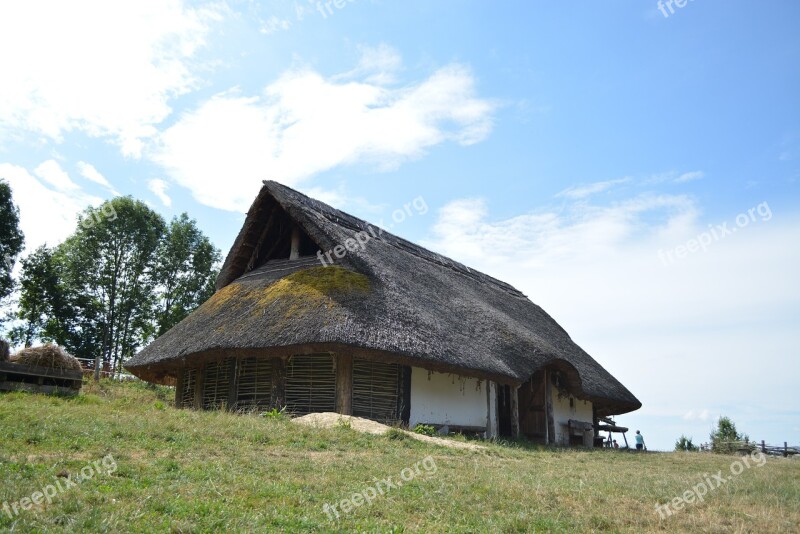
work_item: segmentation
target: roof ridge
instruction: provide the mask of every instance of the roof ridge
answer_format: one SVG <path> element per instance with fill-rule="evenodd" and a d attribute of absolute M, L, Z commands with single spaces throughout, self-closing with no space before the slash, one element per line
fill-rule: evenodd
<path fill-rule="evenodd" d="M 432 264 L 447 268 L 457 273 L 480 282 L 491 283 L 506 292 L 521 298 L 528 298 L 525 294 L 513 286 L 478 270 L 471 268 L 464 264 L 390 232 L 365 220 L 347 213 L 281 183 L 271 180 L 264 180 L 263 184 L 273 196 L 281 203 L 281 199 L 277 198 L 275 189 L 279 189 L 278 196 L 287 196 L 296 198 L 286 198 L 285 201 L 295 204 L 304 209 L 309 209 L 316 212 L 335 224 L 356 231 L 368 231 L 370 227 L 375 228 L 380 228 L 381 232 L 375 238 Z M 387 235 L 392 239 L 383 239 Z"/>

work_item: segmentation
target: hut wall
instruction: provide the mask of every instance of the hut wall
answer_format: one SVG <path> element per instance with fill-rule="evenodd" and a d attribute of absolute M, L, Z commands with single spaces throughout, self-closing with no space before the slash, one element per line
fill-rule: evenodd
<path fill-rule="evenodd" d="M 230 375 L 231 365 L 230 358 L 220 361 L 208 363 L 205 368 L 203 385 L 202 404 L 203 409 L 219 409 L 228 404 L 229 400 Z"/>
<path fill-rule="evenodd" d="M 237 366 L 238 382 L 236 402 L 236 408 L 243 411 L 258 410 L 267 410 L 271 409 L 273 385 L 272 379 L 273 375 L 273 359 L 267 358 L 250 357 L 240 359 Z"/>
<path fill-rule="evenodd" d="M 579 437 L 573 435 L 573 442 L 570 444 L 569 427 L 569 420 L 593 423 L 593 414 L 592 403 L 588 401 L 580 400 L 572 396 L 559 394 L 559 390 L 551 384 L 555 438 L 555 444 L 560 445 L 579 445 L 582 443 L 576 443 Z M 589 447 L 593 445 L 593 432 L 586 432 L 583 437 L 582 444 Z"/>
<path fill-rule="evenodd" d="M 447 425 L 477 429 L 486 429 L 489 412 L 487 400 L 487 381 L 457 375 L 433 372 L 414 367 L 411 376 L 410 415 L 409 426 L 413 428 L 417 424 L 430 424 L 436 426 Z"/>
<path fill-rule="evenodd" d="M 183 374 L 179 383 L 179 391 L 175 398 L 177 399 L 176 406 L 189 408 L 193 407 L 194 403 L 196 382 L 197 382 L 197 369 L 184 369 L 182 372 Z"/>
<path fill-rule="evenodd" d="M 397 423 L 402 418 L 399 412 L 402 395 L 402 368 L 398 365 L 357 358 L 353 361 L 352 398 L 352 412 L 354 416 L 366 418 L 390 424 Z"/>
<path fill-rule="evenodd" d="M 285 384 L 285 400 L 287 411 L 294 415 L 302 415 L 319 412 L 334 412 L 336 403 L 336 375 L 334 365 L 334 357 L 330 354 L 314 354 L 310 355 L 297 355 L 290 358 L 286 367 Z"/>

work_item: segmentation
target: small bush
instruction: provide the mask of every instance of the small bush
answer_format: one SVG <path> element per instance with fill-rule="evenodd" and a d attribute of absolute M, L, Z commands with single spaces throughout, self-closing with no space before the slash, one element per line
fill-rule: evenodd
<path fill-rule="evenodd" d="M 351 420 L 340 417 L 337 421 L 337 428 L 347 430 L 351 430 L 352 428 Z"/>
<path fill-rule="evenodd" d="M 436 429 L 430 425 L 418 424 L 414 427 L 413 432 L 424 435 L 430 436 L 434 436 L 436 432 Z"/>
<path fill-rule="evenodd" d="M 285 420 L 288 416 L 285 410 L 285 406 L 279 410 L 276 408 L 274 408 L 269 411 L 262 413 L 261 416 L 269 419 L 278 420 Z"/>
<path fill-rule="evenodd" d="M 699 450 L 697 446 L 693 444 L 691 436 L 688 438 L 682 434 L 675 444 L 675 451 L 688 451 L 690 452 Z"/>

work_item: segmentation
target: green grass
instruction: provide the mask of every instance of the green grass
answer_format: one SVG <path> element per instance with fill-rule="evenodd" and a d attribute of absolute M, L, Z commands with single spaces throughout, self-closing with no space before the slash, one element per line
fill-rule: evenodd
<path fill-rule="evenodd" d="M 756 532 L 800 531 L 800 460 L 769 459 L 764 467 L 748 469 L 705 497 L 705 502 L 691 505 L 662 521 L 654 504 L 667 502 L 721 469 L 726 476 L 734 457 L 697 453 L 665 454 L 549 449 L 519 443 L 489 444 L 486 451 L 472 452 L 427 445 L 394 432 L 386 436 L 366 436 L 342 425 L 326 430 L 302 427 L 283 418 L 173 409 L 168 388 L 150 388 L 140 383 L 104 384 L 86 384 L 80 396 L 73 398 L 50 397 L 20 393 L 0 394 L 0 504 L 16 502 L 52 483 L 59 471 L 74 474 L 91 462 L 112 454 L 118 468 L 110 475 L 100 474 L 11 519 L 0 509 L 0 530 L 17 532 L 42 531 L 164 531 L 183 532 L 240 531 L 333 532 L 536 532 L 548 531 L 627 532 L 657 531 Z M 331 522 L 322 506 L 333 504 L 375 485 L 375 479 L 399 478 L 400 472 L 430 456 L 435 460 L 436 472 L 422 470 L 420 476 Z"/>

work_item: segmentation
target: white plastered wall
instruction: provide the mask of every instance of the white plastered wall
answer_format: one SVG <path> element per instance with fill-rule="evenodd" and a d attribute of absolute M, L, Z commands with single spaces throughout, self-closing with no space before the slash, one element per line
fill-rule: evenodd
<path fill-rule="evenodd" d="M 551 384 L 551 388 L 555 436 L 555 443 L 559 445 L 569 445 L 568 424 L 569 420 L 593 423 L 593 414 L 592 403 L 588 401 L 580 400 L 574 397 L 566 396 L 559 397 L 559 392 L 557 388 Z M 590 448 L 593 444 L 593 431 L 589 431 L 584 434 L 584 445 Z M 570 398 L 573 398 L 573 407 L 570 406 Z"/>
<path fill-rule="evenodd" d="M 432 372 L 413 366 L 411 376 L 410 414 L 409 425 L 412 429 L 416 424 L 449 425 L 486 428 L 489 411 L 487 398 L 487 381 L 452 374 Z M 488 394 L 491 398 L 491 390 Z"/>

